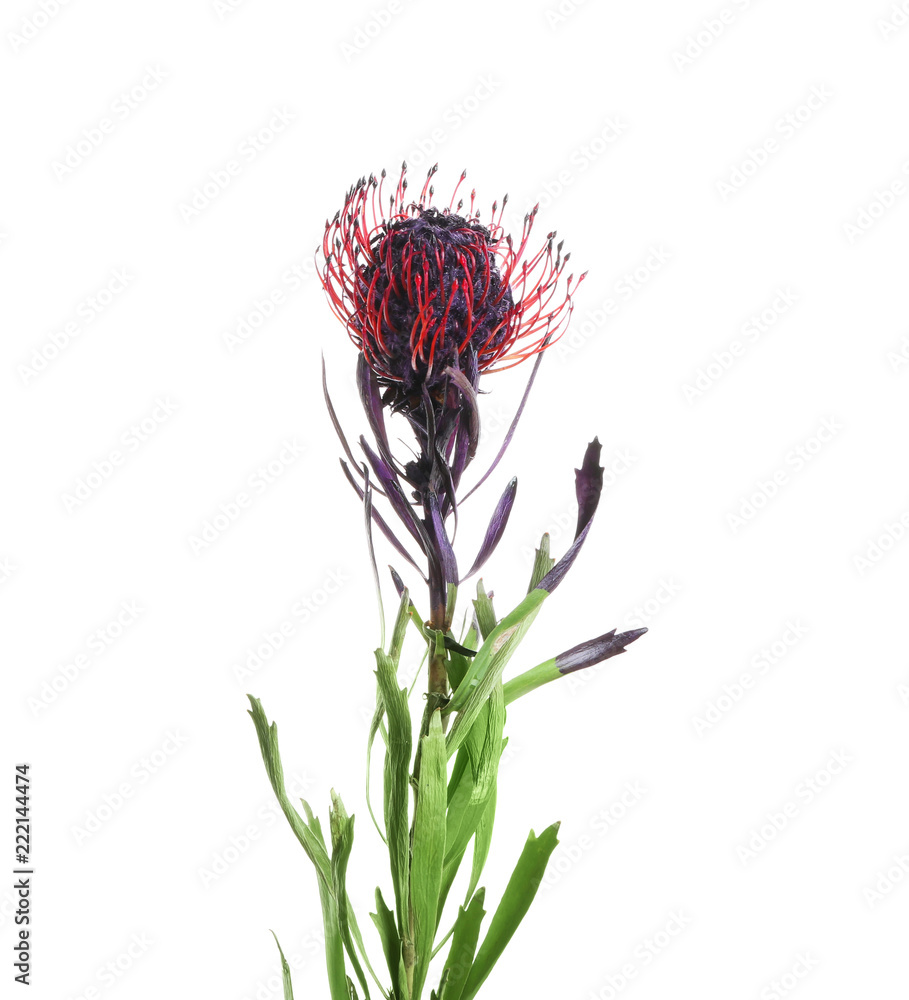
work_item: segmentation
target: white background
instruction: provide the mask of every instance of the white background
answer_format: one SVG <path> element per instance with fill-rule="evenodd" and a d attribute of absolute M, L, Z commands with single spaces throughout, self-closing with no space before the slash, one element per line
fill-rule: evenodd
<path fill-rule="evenodd" d="M 771 998 L 906 997 L 909 822 L 906 788 L 909 669 L 905 648 L 907 321 L 905 302 L 909 32 L 885 2 L 703 2 L 432 5 L 429 0 L 308 6 L 283 0 L 121 2 L 12 0 L 2 8 L 2 397 L 3 733 L 7 779 L 3 866 L 12 872 L 13 763 L 32 763 L 34 995 L 41 998 L 276 997 L 274 929 L 295 966 L 297 997 L 327 997 L 315 877 L 275 809 L 245 707 L 249 690 L 279 722 L 286 772 L 325 820 L 331 786 L 358 817 L 350 884 L 374 955 L 379 951 L 366 913 L 384 860 L 363 797 L 364 747 L 378 629 L 359 506 L 337 467 L 339 448 L 321 403 L 318 360 L 324 351 L 340 416 L 355 437 L 365 426 L 351 385 L 356 353 L 328 309 L 311 264 L 323 227 L 356 177 L 409 160 L 415 185 L 435 160 L 443 199 L 465 166 L 483 211 L 507 190 L 517 217 L 539 200 L 538 238 L 557 227 L 585 280 L 568 336 L 548 354 L 513 446 L 485 489 L 467 505 L 458 545 L 465 564 L 508 477 L 519 475 L 518 501 L 504 543 L 483 574 L 504 614 L 524 589 L 531 550 L 546 528 L 561 553 L 573 513 L 573 470 L 594 434 L 603 442 L 608 488 L 586 550 L 539 620 L 514 671 L 615 626 L 651 628 L 628 653 L 573 684 L 566 679 L 513 705 L 487 889 L 496 901 L 529 829 L 563 821 L 547 885 L 485 988 L 489 996 Z M 489 377 L 479 468 L 494 455 L 527 370 Z M 253 502 L 213 543 L 195 552 L 191 539 L 244 490 Z M 293 634 L 251 677 L 235 676 L 251 650 L 288 622 Z M 12 982 L 11 873 L 0 890 L 2 979 Z M 212 198 L 197 192 L 233 159 L 242 167 Z M 114 451 L 124 458 L 103 481 L 91 475 Z M 277 289 L 281 301 L 262 323 L 256 309 Z M 275 460 L 282 474 L 266 485 L 255 470 Z M 229 337 L 249 317 L 257 326 L 246 339 Z M 88 499 L 67 500 L 89 476 Z"/>

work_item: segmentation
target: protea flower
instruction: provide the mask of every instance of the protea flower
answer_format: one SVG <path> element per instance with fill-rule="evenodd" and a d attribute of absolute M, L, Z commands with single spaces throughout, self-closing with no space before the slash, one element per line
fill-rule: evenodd
<path fill-rule="evenodd" d="M 304 800 L 302 817 L 285 789 L 276 725 L 269 722 L 258 698 L 249 699 L 267 775 L 289 823 L 317 871 L 325 930 L 326 963 L 332 1000 L 370 1000 L 370 977 L 389 1000 L 421 1000 L 434 957 L 450 936 L 450 949 L 431 999 L 474 1000 L 534 898 L 557 840 L 558 822 L 529 837 L 481 942 L 485 889 L 479 885 L 492 835 L 507 705 L 547 683 L 622 653 L 647 629 L 606 633 L 570 648 L 505 681 L 504 672 L 537 615 L 573 564 L 590 531 L 604 485 L 599 441 L 590 441 L 576 475 L 578 518 L 574 540 L 558 561 L 550 556 L 548 534 L 541 539 L 525 594 L 511 611 L 500 618 L 481 579 L 461 633 L 451 629 L 462 581 L 479 571 L 501 540 L 516 497 L 517 479 L 510 479 L 497 503 L 469 571 L 459 570 L 452 543 L 459 507 L 496 468 L 512 438 L 546 348 L 561 334 L 572 310 L 573 276 L 563 277 L 569 258 L 551 232 L 533 255 L 528 250 L 536 209 L 527 214 L 517 243 L 501 229 L 505 199 L 483 223 L 472 191 L 468 208 L 457 197 L 463 173 L 446 208 L 433 207 L 432 167 L 417 201 L 407 200 L 406 165 L 385 207 L 384 174 L 356 182 L 324 234 L 322 281 L 332 306 L 359 350 L 357 381 L 373 440 L 358 438 L 363 457 L 355 457 L 332 406 L 323 369 L 326 403 L 346 456 L 341 466 L 364 506 L 372 568 L 379 583 L 371 530 L 377 526 L 428 587 L 431 614 L 424 620 L 400 574 L 391 568 L 400 603 L 388 643 L 379 587 L 382 640 L 375 654 L 376 705 L 367 742 L 367 805 L 371 752 L 380 731 L 385 750 L 381 823 L 370 805 L 370 814 L 387 846 L 394 907 L 376 890 L 375 924 L 388 970 L 388 989 L 371 966 L 345 882 L 353 840 L 353 819 L 333 790 L 328 843 L 321 823 Z M 463 474 L 476 454 L 480 423 L 478 396 L 481 376 L 533 358 L 522 401 L 491 465 L 465 494 L 460 489 Z M 428 662 L 428 687 L 416 741 L 407 688 L 400 687 L 399 666 L 410 621 L 418 627 Z M 443 933 L 446 903 L 471 842 L 470 886 L 449 933 Z M 412 456 L 401 461 L 392 451 L 386 410 L 404 417 L 415 435 Z M 292 1000 L 289 966 L 281 953 L 284 997 Z"/>
<path fill-rule="evenodd" d="M 556 339 L 570 316 L 573 274 L 560 283 L 571 254 L 562 255 L 562 243 L 554 244 L 556 232 L 549 232 L 543 246 L 530 258 L 528 248 L 537 208 L 526 215 L 519 244 L 501 228 L 507 197 L 493 204 L 488 226 L 481 223 L 474 190 L 466 211 L 463 199 L 454 204 L 467 173 L 463 171 L 446 208 L 434 208 L 432 180 L 438 165 L 429 171 L 418 200 L 407 199 L 406 163 L 392 194 L 385 195 L 386 172 L 361 179 L 348 190 L 343 207 L 326 226 L 322 246 L 324 262 L 321 278 L 333 308 L 372 369 L 398 405 L 419 406 L 424 386 L 433 397 L 444 394 L 449 369 L 465 371 L 474 388 L 479 374 L 514 365 L 539 352 Z"/>

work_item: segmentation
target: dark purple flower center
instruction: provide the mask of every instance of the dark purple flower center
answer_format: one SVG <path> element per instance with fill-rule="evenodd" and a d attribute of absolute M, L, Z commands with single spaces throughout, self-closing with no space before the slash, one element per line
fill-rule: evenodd
<path fill-rule="evenodd" d="M 509 333 L 509 321 L 514 308 L 511 290 L 500 274 L 491 232 L 476 221 L 430 207 L 409 218 L 393 220 L 372 242 L 373 262 L 364 267 L 357 280 L 356 295 L 364 353 L 377 374 L 398 384 L 398 391 L 407 397 L 421 392 L 424 384 L 431 390 L 443 382 L 446 367 L 460 367 L 459 355 L 472 346 L 482 371 L 485 356 L 492 358 Z"/>

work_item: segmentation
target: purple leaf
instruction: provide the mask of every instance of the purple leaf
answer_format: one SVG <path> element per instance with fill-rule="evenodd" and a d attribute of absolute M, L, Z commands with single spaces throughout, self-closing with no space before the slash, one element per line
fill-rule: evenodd
<path fill-rule="evenodd" d="M 381 398 L 380 386 L 374 372 L 366 361 L 365 356 L 361 353 L 358 358 L 357 371 L 357 383 L 362 403 L 381 456 L 388 465 L 394 468 L 394 462 L 390 449 L 384 417 L 384 411 Z"/>
<path fill-rule="evenodd" d="M 445 372 L 460 392 L 465 404 L 461 411 L 463 418 L 466 414 L 467 422 L 467 439 L 468 443 L 467 456 L 467 463 L 475 457 L 479 439 L 480 422 L 477 395 L 476 390 L 465 373 L 449 366 Z"/>
<path fill-rule="evenodd" d="M 497 546 L 502 536 L 508 521 L 516 495 L 517 479 L 513 478 L 506 487 L 494 511 L 478 554 L 473 565 L 466 575 L 461 578 L 461 582 L 467 579 L 480 569 L 491 555 Z"/>
<path fill-rule="evenodd" d="M 401 598 L 405 589 L 405 585 L 401 577 L 393 567 L 389 565 L 389 569 L 392 577 L 393 583 L 399 598 Z"/>
<path fill-rule="evenodd" d="M 330 418 L 341 443 L 344 451 L 353 467 L 357 470 L 361 477 L 365 478 L 364 472 L 356 458 L 353 455 L 334 408 L 328 391 L 327 382 L 326 366 L 323 356 L 322 361 L 322 376 L 323 394 Z M 383 491 L 374 487 L 375 491 L 384 494 Z"/>
<path fill-rule="evenodd" d="M 425 553 L 429 551 L 429 541 L 424 528 L 412 506 L 404 495 L 399 484 L 397 475 L 369 446 L 364 437 L 360 436 L 360 443 L 375 474 L 384 487 L 386 495 L 395 512 Z"/>
<path fill-rule="evenodd" d="M 551 593 L 562 580 L 571 567 L 587 536 L 602 493 L 603 471 L 599 464 L 601 446 L 596 438 L 587 447 L 581 469 L 576 470 L 576 491 L 579 507 L 579 516 L 576 536 L 572 544 L 564 555 L 536 587 Z"/>
<path fill-rule="evenodd" d="M 370 505 L 372 519 L 395 549 L 414 567 L 425 581 L 425 575 L 416 562 L 379 513 Z M 346 462 L 340 460 L 342 468 L 347 479 L 356 492 L 361 501 L 364 500 L 365 495 L 363 490 L 353 477 Z M 369 488 L 374 492 L 374 487 Z"/>
<path fill-rule="evenodd" d="M 596 436 L 588 447 L 580 470 L 575 470 L 576 488 L 576 495 L 578 503 L 578 519 L 575 538 L 579 535 L 583 529 L 592 519 L 598 505 L 603 486 L 603 469 L 599 464 L 601 446 Z"/>
<path fill-rule="evenodd" d="M 582 643 L 555 657 L 555 665 L 563 675 L 592 666 L 611 657 L 625 652 L 625 648 L 649 630 L 640 628 L 616 635 L 615 629 L 599 637 Z"/>
<path fill-rule="evenodd" d="M 448 537 L 440 511 L 438 498 L 433 491 L 429 490 L 426 495 L 425 504 L 429 523 L 433 536 L 434 546 L 437 553 L 445 584 L 458 584 L 458 573 L 456 559 Z"/>
<path fill-rule="evenodd" d="M 481 478 L 468 492 L 461 500 L 461 504 L 483 484 L 499 463 L 512 439 L 519 420 L 522 414 L 541 362 L 545 352 L 545 346 L 550 338 L 547 336 L 544 346 L 537 355 L 520 403 L 503 443 L 498 453 L 490 466 Z"/>

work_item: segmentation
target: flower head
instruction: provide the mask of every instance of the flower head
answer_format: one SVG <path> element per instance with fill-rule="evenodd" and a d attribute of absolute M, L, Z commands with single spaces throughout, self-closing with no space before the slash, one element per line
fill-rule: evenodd
<path fill-rule="evenodd" d="M 543 350 L 559 336 L 570 315 L 572 296 L 584 276 L 572 288 L 573 274 L 561 281 L 571 254 L 562 255 L 562 243 L 555 244 L 556 232 L 550 232 L 541 248 L 531 257 L 528 248 L 537 208 L 526 214 L 518 244 L 501 226 L 507 199 L 493 203 L 489 224 L 482 224 L 474 190 L 467 208 L 462 199 L 454 203 L 467 172 L 463 172 L 446 207 L 434 207 L 432 182 L 437 166 L 429 171 L 418 200 L 408 200 L 405 163 L 393 193 L 385 194 L 386 173 L 359 180 L 346 194 L 344 206 L 326 226 L 322 244 L 323 266 L 320 277 L 334 311 L 395 404 L 404 407 L 419 406 L 425 388 L 435 400 L 444 394 L 451 370 L 464 371 L 475 389 L 480 374 L 514 365 Z"/>

